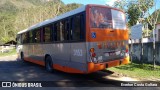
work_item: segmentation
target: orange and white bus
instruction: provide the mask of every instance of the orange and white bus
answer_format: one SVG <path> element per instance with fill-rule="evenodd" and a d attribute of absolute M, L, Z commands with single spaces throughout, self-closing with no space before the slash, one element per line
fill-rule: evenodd
<path fill-rule="evenodd" d="M 128 42 L 129 38 L 128 31 L 126 27 L 125 13 L 118 9 L 106 6 L 98 5 L 93 5 L 89 4 L 63 14 L 54 18 L 50 19 L 44 21 L 19 32 L 18 31 L 17 38 L 17 43 L 18 41 L 17 49 L 20 59 L 27 61 L 44 66 L 45 66 L 48 71 L 58 70 L 70 73 L 90 73 L 105 69 L 111 67 L 119 66 L 120 65 L 129 63 L 129 53 Z"/>

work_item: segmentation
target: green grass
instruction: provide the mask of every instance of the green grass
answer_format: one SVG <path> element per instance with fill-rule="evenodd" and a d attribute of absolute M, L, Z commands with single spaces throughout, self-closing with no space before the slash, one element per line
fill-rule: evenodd
<path fill-rule="evenodd" d="M 13 49 L 7 53 L 1 53 L 0 51 L 0 57 L 6 56 L 15 55 L 16 53 L 16 49 Z"/>
<path fill-rule="evenodd" d="M 149 64 L 143 64 L 129 63 L 131 64 L 115 67 L 109 68 L 106 70 L 110 70 L 120 74 L 126 75 L 127 76 L 136 78 L 145 80 L 160 79 L 160 66 L 156 66 L 156 68 L 153 68 L 153 65 Z"/>

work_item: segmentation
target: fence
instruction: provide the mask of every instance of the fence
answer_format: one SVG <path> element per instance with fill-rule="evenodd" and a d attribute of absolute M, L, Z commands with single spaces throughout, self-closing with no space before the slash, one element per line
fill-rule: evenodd
<path fill-rule="evenodd" d="M 14 48 L 15 48 L 15 45 L 10 45 L 8 46 L 0 46 L 0 53 L 7 53 Z"/>
<path fill-rule="evenodd" d="M 141 50 L 142 48 L 141 43 L 135 43 L 133 44 L 132 55 L 132 61 L 135 62 L 151 63 L 153 63 L 153 54 L 154 50 L 153 49 L 153 42 L 148 42 L 150 43 L 143 43 L 143 55 L 141 60 Z M 155 47 L 156 45 L 155 50 L 155 58 L 156 64 L 160 65 L 160 51 L 159 53 L 160 49 L 160 42 L 156 42 Z M 130 53 L 131 51 L 131 44 L 130 46 Z"/>

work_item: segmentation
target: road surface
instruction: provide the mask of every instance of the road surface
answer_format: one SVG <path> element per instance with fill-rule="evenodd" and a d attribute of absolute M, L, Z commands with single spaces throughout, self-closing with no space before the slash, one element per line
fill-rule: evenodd
<path fill-rule="evenodd" d="M 90 74 L 84 75 L 86 74 L 73 74 L 65 73 L 60 71 L 56 71 L 52 73 L 47 72 L 44 67 L 30 63 L 24 62 L 20 60 L 16 59 L 16 55 L 14 55 L 12 56 L 0 57 L 0 81 L 25 81 L 23 82 L 30 81 L 51 81 L 54 83 L 55 87 L 39 88 L 32 88 L 32 90 L 49 90 L 52 88 L 61 90 L 68 89 L 74 89 L 79 90 L 83 89 L 88 90 L 114 90 L 126 90 L 130 88 L 132 90 L 138 90 L 136 89 L 144 90 L 148 89 L 155 90 L 159 90 L 159 88 L 157 87 L 139 87 L 141 88 L 133 87 L 135 88 L 129 87 L 119 87 L 119 84 L 118 84 L 113 81 L 122 81 L 127 82 L 127 80 L 130 81 L 136 81 L 136 79 L 134 79 L 127 77 L 122 79 L 121 77 L 118 77 L 114 75 L 114 72 L 103 72 L 101 71 Z M 28 88 L 0 88 L 0 90 L 9 90 L 7 89 L 16 90 L 28 90 Z M 112 81 L 114 82 L 110 82 L 110 80 Z"/>

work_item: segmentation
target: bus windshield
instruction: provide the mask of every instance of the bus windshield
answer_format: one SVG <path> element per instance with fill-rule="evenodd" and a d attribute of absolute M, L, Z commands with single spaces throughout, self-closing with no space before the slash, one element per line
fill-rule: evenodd
<path fill-rule="evenodd" d="M 123 12 L 109 8 L 101 7 L 97 7 L 95 6 L 91 8 L 90 11 L 90 27 L 93 28 L 103 28 L 118 29 L 126 29 L 125 20 L 125 16 Z"/>

